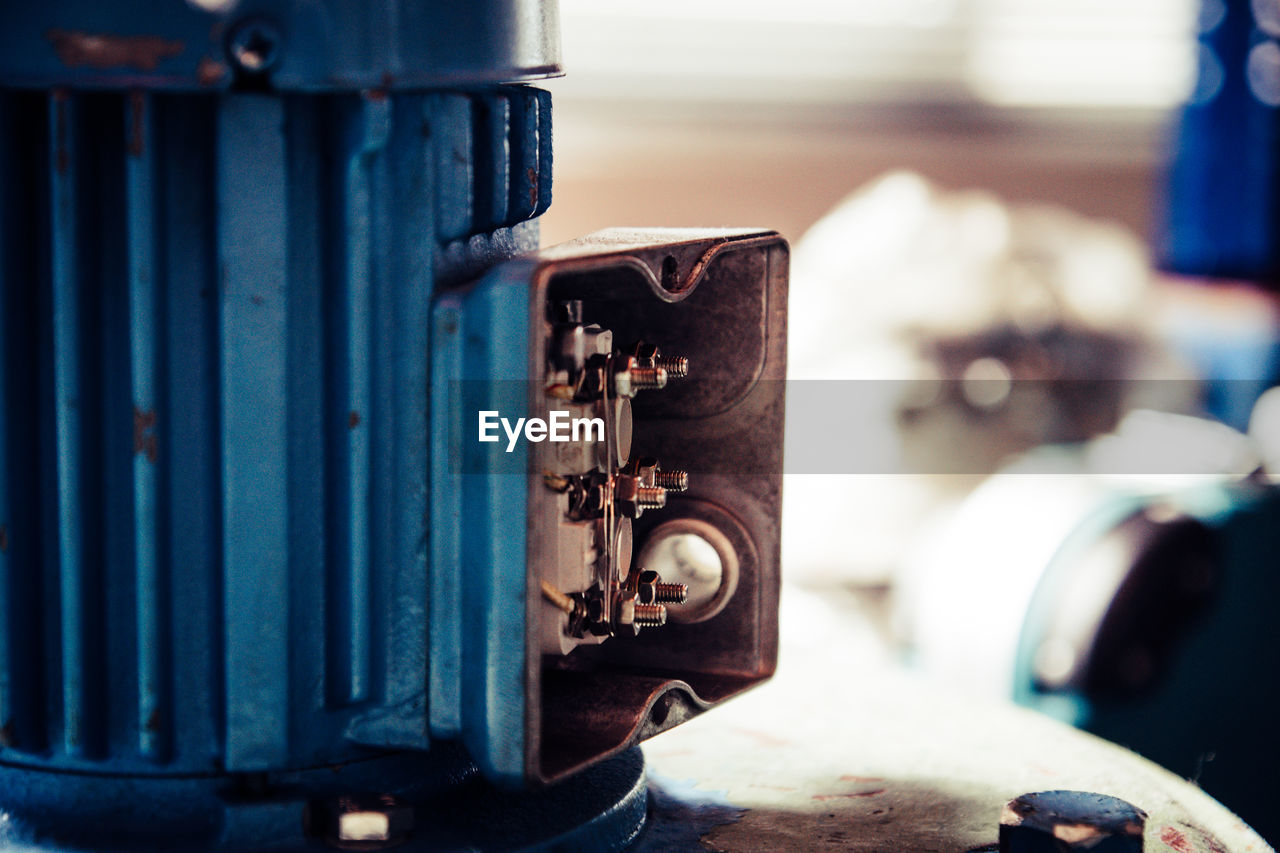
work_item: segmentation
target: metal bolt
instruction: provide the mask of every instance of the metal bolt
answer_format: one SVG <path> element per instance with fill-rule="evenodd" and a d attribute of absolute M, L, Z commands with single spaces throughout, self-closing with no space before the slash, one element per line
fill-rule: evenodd
<path fill-rule="evenodd" d="M 617 601 L 616 621 L 618 625 L 631 627 L 633 632 L 638 634 L 641 628 L 662 626 L 666 623 L 667 612 L 664 605 L 644 602 L 634 589 L 624 590 L 619 595 Z"/>
<path fill-rule="evenodd" d="M 655 367 L 659 367 L 665 369 L 670 379 L 682 379 L 687 377 L 689 372 L 689 362 L 688 358 L 683 356 L 669 357 L 664 356 L 654 358 L 653 363 Z"/>
<path fill-rule="evenodd" d="M 667 614 L 666 607 L 660 604 L 644 604 L 636 603 L 634 607 L 634 624 L 638 627 L 659 627 L 665 624 Z"/>
<path fill-rule="evenodd" d="M 631 386 L 638 390 L 649 389 L 659 389 L 665 387 L 668 376 L 666 369 L 662 367 L 633 366 L 629 369 Z"/>
<path fill-rule="evenodd" d="M 1002 812 L 999 833 L 999 853 L 1061 853 L 1065 851 L 1105 851 L 1117 853 L 1137 853 L 1143 850 L 1143 833 L 1146 817 L 1145 812 L 1118 798 L 1090 792 L 1066 791 L 1050 791 L 1023 795 L 1006 804 Z"/>
<path fill-rule="evenodd" d="M 666 369 L 644 364 L 632 356 L 623 356 L 618 358 L 613 375 L 613 382 L 616 393 L 622 397 L 633 397 L 638 391 L 648 389 L 660 389 L 666 386 L 668 375 Z"/>
<path fill-rule="evenodd" d="M 664 508 L 666 501 L 666 490 L 656 486 L 644 485 L 642 478 L 628 474 L 620 474 L 615 478 L 614 491 L 614 499 L 621 513 L 633 518 L 638 518 L 645 509 Z"/>
<path fill-rule="evenodd" d="M 681 492 L 687 491 L 689 484 L 689 474 L 682 470 L 659 471 L 654 473 L 654 484 L 668 491 Z"/>
<path fill-rule="evenodd" d="M 654 585 L 654 602 L 662 604 L 684 604 L 688 597 L 688 585 L 679 583 L 667 583 L 659 582 Z"/>
<path fill-rule="evenodd" d="M 636 488 L 636 501 L 637 505 L 644 509 L 657 508 L 661 508 L 665 506 L 666 500 L 666 490 L 660 487 L 640 486 Z"/>
<path fill-rule="evenodd" d="M 650 570 L 641 570 L 632 577 L 638 602 L 642 604 L 682 604 L 687 601 L 688 593 L 688 585 L 676 583 L 664 583 L 657 572 Z"/>
<path fill-rule="evenodd" d="M 689 368 L 689 359 L 682 356 L 662 356 L 657 346 L 642 341 L 635 344 L 631 352 L 639 364 L 652 367 L 660 367 L 666 370 L 670 379 L 682 379 L 688 376 Z"/>
<path fill-rule="evenodd" d="M 273 24 L 259 19 L 251 19 L 238 23 L 230 33 L 227 43 L 229 56 L 234 65 L 246 74 L 260 74 L 270 69 L 277 61 L 279 57 L 281 39 L 279 31 Z"/>
<path fill-rule="evenodd" d="M 332 822 L 329 828 L 330 839 L 339 844 L 357 843 L 362 846 L 377 847 L 398 844 L 407 838 L 413 827 L 413 811 L 410 805 L 389 794 L 382 795 L 342 797 L 336 801 L 332 810 Z"/>

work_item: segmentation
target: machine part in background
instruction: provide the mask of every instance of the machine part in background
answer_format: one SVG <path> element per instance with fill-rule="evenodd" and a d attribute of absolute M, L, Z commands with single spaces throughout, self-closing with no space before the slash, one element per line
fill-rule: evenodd
<path fill-rule="evenodd" d="M 787 247 L 775 233 L 756 231 L 655 231 L 605 231 L 497 267 L 473 286 L 443 295 L 436 301 L 433 386 L 450 404 L 433 408 L 433 565 L 458 569 L 432 572 L 430 707 L 435 734 L 463 738 L 489 776 L 514 785 L 529 780 L 555 781 L 688 718 L 770 676 L 776 655 Z M 667 622 L 661 614 L 679 612 L 682 582 L 666 586 L 630 557 L 632 536 L 642 550 L 656 525 L 687 520 L 715 530 L 738 563 L 736 588 L 727 591 L 719 614 L 696 623 Z M 477 414 L 485 410 L 546 419 L 566 405 L 601 414 L 604 441 L 500 443 L 476 441 Z M 681 354 L 673 364 L 688 379 L 663 378 L 665 353 Z M 616 341 L 648 341 L 663 354 L 619 347 Z M 645 370 L 662 389 L 638 390 L 633 379 Z M 459 678 L 467 666 L 487 673 L 484 681 Z M 621 371 L 632 374 L 628 394 L 618 392 Z"/>
<path fill-rule="evenodd" d="M 1243 431 L 1255 399 L 1280 378 L 1280 246 L 1274 237 L 1280 227 L 1280 157 L 1277 146 L 1280 133 L 1280 17 L 1272 3 L 1255 0 L 1204 0 L 1200 3 L 1195 88 L 1178 116 L 1160 214 L 1162 227 L 1154 251 L 1159 266 L 1170 274 L 1163 283 L 1163 324 L 1172 343 L 1206 380 L 1204 410 Z"/>
<path fill-rule="evenodd" d="M 859 188 L 812 227 L 795 249 L 791 379 L 823 380 L 834 416 L 857 424 L 856 444 L 871 451 L 837 457 L 873 458 L 879 468 L 798 478 L 790 485 L 807 509 L 786 517 L 787 564 L 819 581 L 833 571 L 866 587 L 893 584 L 907 546 L 928 536 L 928 528 L 1012 456 L 1044 444 L 1080 441 L 1107 432 L 1133 407 L 1193 412 L 1199 390 L 1189 369 L 1175 362 L 1155 333 L 1151 273 L 1143 241 L 1123 228 L 1052 205 L 1008 202 L 982 190 L 939 187 L 917 173 L 891 172 Z M 852 543 L 844 534 L 846 518 L 859 518 L 859 535 Z M 802 420 L 813 420 L 813 407 L 794 407 Z M 793 386 L 793 401 L 803 395 L 806 382 Z M 1150 376 L 1187 382 L 1143 382 Z"/>
<path fill-rule="evenodd" d="M 1041 580 L 1030 607 L 1029 619 L 1042 633 L 1031 664 L 1036 691 L 1074 691 L 1105 701 L 1139 698 L 1160 682 L 1176 655 L 1181 641 L 1209 611 L 1222 566 L 1215 534 L 1205 525 L 1169 504 L 1156 503 L 1134 506 L 1130 514 L 1118 519 L 1109 515 L 1099 536 L 1070 558 L 1061 550 L 1053 559 L 1070 561 L 1073 567 Z"/>
<path fill-rule="evenodd" d="M 1096 734 L 1122 744 L 1197 782 L 1269 839 L 1280 838 L 1280 827 L 1267 783 L 1280 759 L 1280 741 L 1270 712 L 1276 691 L 1264 674 L 1280 666 L 1280 648 L 1268 609 L 1258 604 L 1280 596 L 1273 558 L 1280 550 L 1280 491 L 1248 480 L 1237 484 L 1208 485 L 1165 499 L 1150 501 L 1100 527 L 1097 522 L 1124 502 L 1100 505 L 1094 519 L 1085 522 L 1049 564 L 1028 609 L 1020 645 L 1015 696 L 1020 702 L 1061 715 L 1073 709 L 1069 720 Z M 1063 667 L 1056 678 L 1045 678 L 1043 649 L 1056 644 L 1079 658 L 1076 667 Z M 1090 575 L 1123 567 L 1116 586 L 1090 590 Z M 1069 611 L 1082 594 L 1107 603 L 1102 609 Z"/>
<path fill-rule="evenodd" d="M 1280 758 L 1280 743 L 1269 712 L 1275 689 L 1262 674 L 1280 665 L 1280 649 L 1264 602 L 1280 594 L 1272 559 L 1280 546 L 1280 492 L 1249 473 L 1257 467 L 1246 439 L 1220 424 L 1166 414 L 1134 413 L 1117 433 L 1073 450 L 1045 448 L 1010 466 L 977 489 L 926 552 L 900 594 L 900 614 L 911 629 L 913 659 L 924 671 L 971 691 L 1009 698 L 1119 743 L 1198 783 L 1269 838 L 1278 830 L 1266 781 Z M 1195 467 L 1206 460 L 1223 467 Z"/>
<path fill-rule="evenodd" d="M 1280 21 L 1273 4 L 1254 0 L 1213 0 L 1203 3 L 1199 22 L 1198 81 L 1189 101 L 1182 109 L 1170 166 L 1164 227 L 1156 253 L 1162 268 L 1211 283 L 1214 279 L 1255 282 L 1273 289 L 1280 283 L 1280 250 L 1274 236 L 1280 224 L 1275 200 L 1280 190 L 1280 161 L 1276 155 L 1280 129 L 1280 86 L 1274 71 L 1280 64 Z"/>

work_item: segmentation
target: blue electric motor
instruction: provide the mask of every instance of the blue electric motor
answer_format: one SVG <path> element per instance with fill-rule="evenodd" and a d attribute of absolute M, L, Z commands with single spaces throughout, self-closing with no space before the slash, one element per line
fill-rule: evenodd
<path fill-rule="evenodd" d="M 199 0 L 110 4 L 57 0 L 0 9 L 0 767 L 0 798 L 14 840 L 56 847 L 194 847 L 303 849 L 312 845 L 410 843 L 424 849 L 555 844 L 617 848 L 644 820 L 644 778 L 634 744 L 769 676 L 776 652 L 777 538 L 786 273 L 786 245 L 770 232 L 616 233 L 538 256 L 537 218 L 551 201 L 550 97 L 523 82 L 560 72 L 555 3 L 519 0 L 378 3 Z M 579 414 L 600 413 L 609 438 L 548 461 L 547 446 L 476 443 L 477 411 L 541 412 L 547 399 Z M 717 574 L 690 619 L 636 637 L 690 591 L 633 569 L 632 539 L 657 547 L 702 543 Z M 648 340 L 683 348 L 695 366 L 734 350 L 711 384 L 642 404 L 635 391 L 674 383 L 691 362 L 666 360 Z M 693 485 L 647 459 L 641 449 L 685 467 Z M 668 530 L 652 533 L 669 493 Z"/>

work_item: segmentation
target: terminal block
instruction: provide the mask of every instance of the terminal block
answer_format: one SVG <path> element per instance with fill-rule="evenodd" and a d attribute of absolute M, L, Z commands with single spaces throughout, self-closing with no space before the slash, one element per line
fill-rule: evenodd
<path fill-rule="evenodd" d="M 772 231 L 609 230 L 501 265 L 471 287 L 447 294 L 437 302 L 433 399 L 449 400 L 433 417 L 433 439 L 448 446 L 433 478 L 436 549 L 460 548 L 457 561 L 437 550 L 433 566 L 460 565 L 458 574 L 436 573 L 432 605 L 433 664 L 482 665 L 489 676 L 485 695 L 468 697 L 469 684 L 460 685 L 461 707 L 485 706 L 487 713 L 457 713 L 462 737 L 495 777 L 534 783 L 555 781 L 689 718 L 769 677 L 776 658 L 788 246 Z M 446 710 L 453 682 L 433 679 L 432 714 Z M 482 733 L 470 730 L 476 720 L 500 720 Z"/>

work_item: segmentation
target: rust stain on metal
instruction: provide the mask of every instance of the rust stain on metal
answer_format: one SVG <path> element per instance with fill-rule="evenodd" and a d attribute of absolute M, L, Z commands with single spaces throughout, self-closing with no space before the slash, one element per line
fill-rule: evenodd
<path fill-rule="evenodd" d="M 226 65 L 210 57 L 206 56 L 199 61 L 196 68 L 196 78 L 198 83 L 203 86 L 213 86 L 218 84 L 226 77 L 228 70 Z"/>
<path fill-rule="evenodd" d="M 359 426 L 361 419 L 359 414 L 356 410 L 349 411 L 348 420 L 348 429 L 354 429 Z"/>
<path fill-rule="evenodd" d="M 126 36 L 102 33 L 92 33 L 76 30 L 50 29 L 45 34 L 61 61 L 70 68 L 86 66 L 97 69 L 133 68 L 144 71 L 154 71 L 161 61 L 181 53 L 185 47 L 184 42 L 150 35 Z"/>
<path fill-rule="evenodd" d="M 878 788 L 867 791 L 841 793 L 839 794 L 819 794 L 811 796 L 813 800 L 822 802 L 837 799 L 855 799 L 875 796 L 884 793 L 886 789 L 882 788 Z"/>
<path fill-rule="evenodd" d="M 157 439 L 155 434 L 156 418 L 155 410 L 148 410 L 144 411 L 135 406 L 133 420 L 134 454 L 144 454 L 149 462 L 155 463 L 158 453 Z"/>
<path fill-rule="evenodd" d="M 529 193 L 530 207 L 536 207 L 538 198 L 538 172 L 532 167 L 527 167 L 527 175 L 530 186 Z"/>
<path fill-rule="evenodd" d="M 1194 848 L 1183 832 L 1172 826 L 1167 826 L 1160 832 L 1160 840 L 1167 846 L 1181 853 L 1194 853 Z"/>
<path fill-rule="evenodd" d="M 149 715 L 146 721 L 145 726 L 146 730 L 150 732 L 158 732 L 161 728 L 161 717 L 158 709 L 154 709 Z"/>
<path fill-rule="evenodd" d="M 7 552 L 9 544 L 7 525 L 0 525 L 0 552 Z"/>
<path fill-rule="evenodd" d="M 130 92 L 130 110 L 131 118 L 128 148 L 129 154 L 136 158 L 142 157 L 145 149 L 144 128 L 144 123 L 146 103 L 144 95 L 138 91 Z"/>
<path fill-rule="evenodd" d="M 742 727 L 735 727 L 734 731 L 752 739 L 762 746 L 777 747 L 788 746 L 791 742 L 784 738 L 779 737 L 771 733 Z"/>
<path fill-rule="evenodd" d="M 5 722 L 3 726 L 0 726 L 0 747 L 9 747 L 14 745 L 15 737 L 14 725 L 11 719 Z"/>
<path fill-rule="evenodd" d="M 846 774 L 839 777 L 839 781 L 853 782 L 863 784 L 870 784 L 881 783 L 885 779 L 878 777 L 869 777 Z"/>

